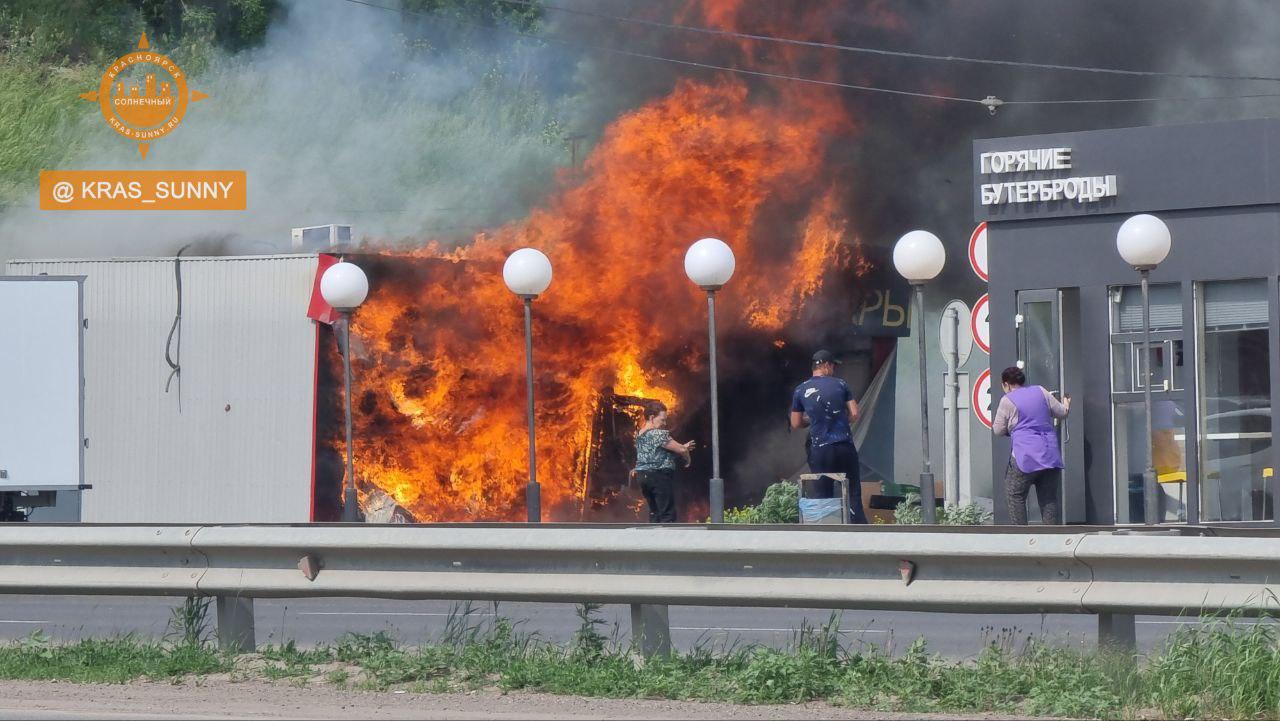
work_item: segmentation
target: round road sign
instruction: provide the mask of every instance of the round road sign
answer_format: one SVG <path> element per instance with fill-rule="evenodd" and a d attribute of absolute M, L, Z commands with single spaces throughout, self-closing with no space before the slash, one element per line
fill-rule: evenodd
<path fill-rule="evenodd" d="M 987 222 L 981 222 L 972 233 L 968 247 L 968 257 L 972 269 L 979 278 L 985 282 L 989 281 L 987 245 Z"/>
<path fill-rule="evenodd" d="M 970 317 L 970 328 L 975 342 L 984 353 L 990 355 L 989 298 L 989 294 L 984 294 L 975 302 Z"/>
<path fill-rule="evenodd" d="M 978 420 L 990 429 L 993 425 L 992 399 L 991 386 L 991 373 L 989 369 L 984 369 L 973 385 L 971 403 L 971 407 Z"/>

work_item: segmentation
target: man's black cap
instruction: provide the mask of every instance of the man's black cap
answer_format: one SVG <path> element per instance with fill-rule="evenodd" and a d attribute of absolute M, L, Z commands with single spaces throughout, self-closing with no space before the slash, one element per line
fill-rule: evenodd
<path fill-rule="evenodd" d="M 832 363 L 838 365 L 842 363 L 842 361 L 836 358 L 830 351 L 824 349 L 816 351 L 812 358 L 812 365 L 817 366 L 826 363 Z"/>

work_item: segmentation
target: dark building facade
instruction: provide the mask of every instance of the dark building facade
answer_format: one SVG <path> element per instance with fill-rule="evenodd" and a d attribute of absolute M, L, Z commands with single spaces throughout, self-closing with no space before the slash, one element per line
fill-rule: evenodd
<path fill-rule="evenodd" d="M 1280 399 L 1280 119 L 1134 128 L 982 140 L 973 143 L 975 220 L 988 222 L 992 409 L 1000 402 L 1000 369 L 1020 363 L 1030 382 L 1073 397 L 1072 415 L 1059 426 L 1065 460 L 1062 499 L 1066 523 L 1142 523 L 1143 515 L 1142 474 L 1146 466 L 1146 435 L 1141 366 L 1142 306 L 1138 273 L 1122 260 L 1116 248 L 1116 230 L 1131 215 L 1147 212 L 1164 220 L 1172 234 L 1172 247 L 1167 259 L 1151 272 L 1150 315 L 1151 331 L 1150 376 L 1153 404 L 1152 446 L 1159 491 L 1159 517 L 1163 523 L 1274 523 L 1280 449 L 1272 441 L 1273 413 Z M 996 438 L 992 448 L 996 523 L 1006 522 L 1003 475 L 1011 450 L 1007 439 Z"/>

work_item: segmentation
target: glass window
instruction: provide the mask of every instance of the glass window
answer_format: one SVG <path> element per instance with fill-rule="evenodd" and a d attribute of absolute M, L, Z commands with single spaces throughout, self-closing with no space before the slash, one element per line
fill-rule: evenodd
<path fill-rule="evenodd" d="M 1175 283 L 1149 285 L 1151 331 L 1180 330 L 1183 324 L 1182 302 L 1180 285 Z M 1112 333 L 1141 333 L 1143 329 L 1142 322 L 1142 296 L 1140 286 L 1123 286 L 1112 289 Z"/>
<path fill-rule="evenodd" d="M 1201 518 L 1206 521 L 1264 520 L 1274 517 L 1270 493 L 1271 445 L 1270 371 L 1267 284 L 1266 280 L 1248 280 L 1202 283 L 1198 313 L 1201 384 L 1200 417 Z"/>
<path fill-rule="evenodd" d="M 1187 480 L 1185 461 L 1185 420 L 1182 400 L 1173 397 L 1164 396 L 1152 398 L 1152 451 L 1157 480 L 1158 496 L 1157 517 L 1161 522 L 1186 520 Z M 1114 404 L 1115 471 L 1117 480 L 1116 523 L 1143 523 L 1145 518 L 1143 477 L 1147 466 L 1146 421 L 1144 402 L 1138 401 Z"/>
<path fill-rule="evenodd" d="M 1060 390 L 1060 375 L 1058 363 L 1059 355 L 1059 346 L 1055 331 L 1054 303 L 1050 301 L 1031 301 L 1022 304 L 1024 316 L 1020 337 L 1023 344 L 1021 358 L 1024 362 L 1024 369 L 1029 384 L 1042 386 L 1052 391 Z"/>
<path fill-rule="evenodd" d="M 1186 377 L 1182 339 L 1168 340 L 1151 340 L 1150 345 L 1150 371 L 1153 391 L 1184 390 Z M 1143 346 L 1141 340 L 1130 342 L 1115 340 L 1113 344 L 1113 392 L 1142 392 L 1141 355 Z"/>

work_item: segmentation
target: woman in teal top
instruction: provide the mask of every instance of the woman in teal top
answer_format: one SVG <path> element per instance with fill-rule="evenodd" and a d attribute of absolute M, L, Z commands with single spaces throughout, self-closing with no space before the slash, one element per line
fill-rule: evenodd
<path fill-rule="evenodd" d="M 636 439 L 637 459 L 635 470 L 649 509 L 649 519 L 651 523 L 672 523 L 677 521 L 674 493 L 674 475 L 678 458 L 686 468 L 691 462 L 690 452 L 696 444 L 692 440 L 685 443 L 675 442 L 666 428 L 667 420 L 667 409 L 661 402 L 653 402 L 645 407 L 644 422 Z"/>

